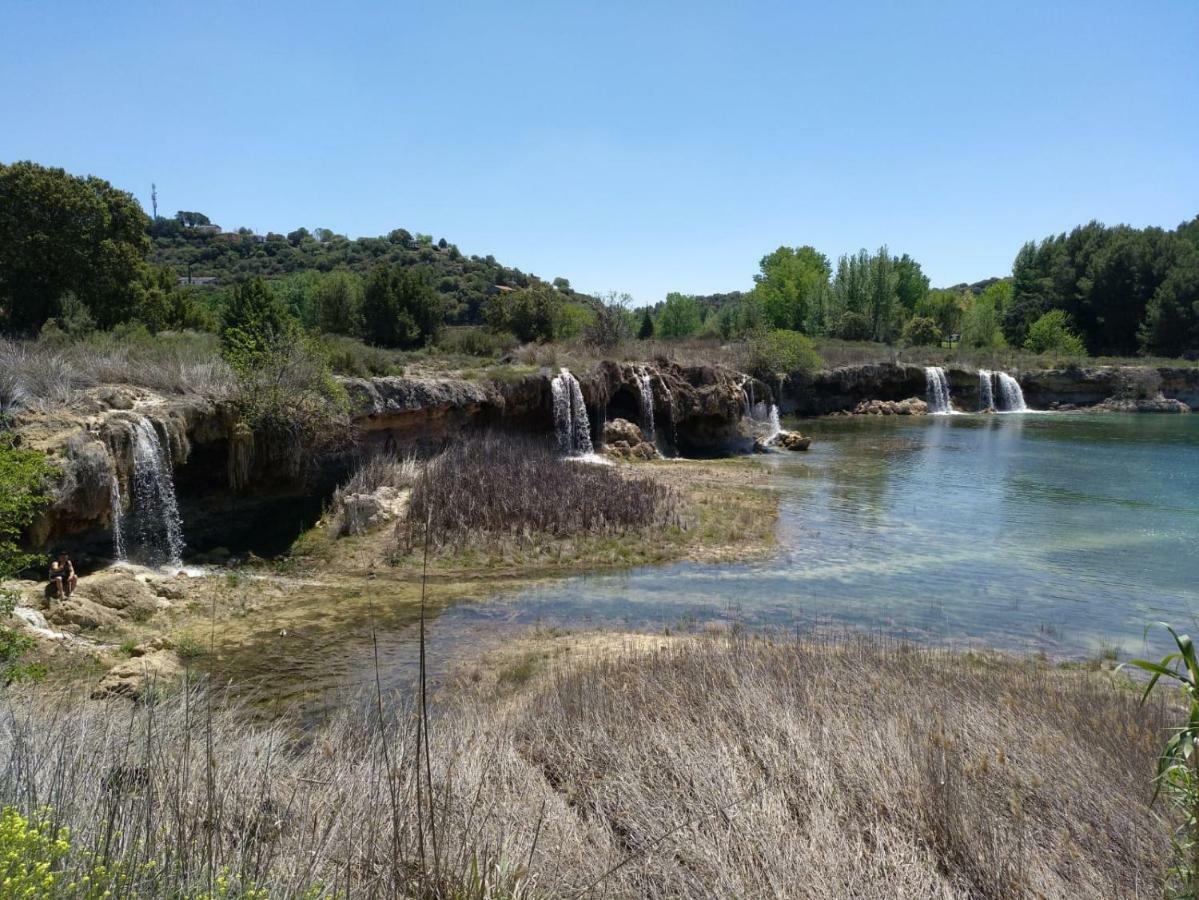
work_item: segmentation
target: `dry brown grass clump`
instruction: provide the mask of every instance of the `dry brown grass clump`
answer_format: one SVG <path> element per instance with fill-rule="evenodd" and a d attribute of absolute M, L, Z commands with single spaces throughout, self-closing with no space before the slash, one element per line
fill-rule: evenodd
<path fill-rule="evenodd" d="M 140 873 L 134 896 L 190 895 L 222 873 L 237 886 L 256 885 L 274 896 L 304 896 L 543 897 L 1114 898 L 1158 896 L 1169 851 L 1168 830 L 1147 808 L 1155 749 L 1168 709 L 1137 706 L 1136 695 L 1098 673 L 1066 672 L 1030 662 L 999 662 L 865 641 L 826 646 L 755 640 L 691 639 L 565 668 L 527 681 L 526 690 L 501 704 L 491 695 L 444 697 L 430 720 L 432 775 L 420 769 L 412 708 L 388 704 L 383 723 L 368 702 L 297 736 L 283 727 L 249 728 L 238 710 L 215 711 L 194 694 L 147 707 L 8 697 L 0 714 L 0 803 L 29 810 L 48 804 L 73 836 L 70 866 L 85 865 L 89 850 Z"/>
<path fill-rule="evenodd" d="M 512 435 L 492 434 L 459 442 L 425 466 L 414 482 L 403 538 L 410 546 L 422 540 L 426 523 L 434 543 L 459 545 L 490 536 L 591 536 L 684 525 L 678 498 L 673 490 L 653 477 L 625 475 L 612 467 L 565 459 L 545 441 Z"/>

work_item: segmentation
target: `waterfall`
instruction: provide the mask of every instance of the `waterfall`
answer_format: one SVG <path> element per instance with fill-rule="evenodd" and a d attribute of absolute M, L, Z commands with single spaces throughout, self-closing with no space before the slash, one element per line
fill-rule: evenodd
<path fill-rule="evenodd" d="M 751 407 L 749 417 L 751 422 L 764 427 L 758 438 L 763 445 L 768 445 L 776 439 L 782 430 L 778 408 L 776 404 L 763 401 Z"/>
<path fill-rule="evenodd" d="M 940 367 L 926 367 L 926 397 L 930 413 L 937 414 L 949 414 L 953 412 L 949 383 L 944 369 Z"/>
<path fill-rule="evenodd" d="M 993 411 L 995 407 L 992 387 L 993 373 L 989 370 L 980 369 L 978 373 L 979 377 L 979 388 L 980 396 L 979 411 Z"/>
<path fill-rule="evenodd" d="M 559 374 L 552 379 L 551 384 L 556 435 L 560 451 L 567 455 L 588 455 L 594 453 L 590 435 L 590 425 L 579 381 L 566 368 L 562 368 Z"/>
<path fill-rule="evenodd" d="M 119 480 L 114 472 L 110 482 L 111 525 L 113 541 L 113 556 L 115 561 L 124 561 L 126 557 L 123 529 L 123 518 L 122 497 Z"/>
<path fill-rule="evenodd" d="M 637 373 L 637 379 L 639 387 L 640 401 L 641 425 L 647 439 L 653 444 L 655 438 L 654 403 L 651 376 L 643 370 Z"/>
<path fill-rule="evenodd" d="M 1000 407 L 1004 412 L 1022 412 L 1028 409 L 1023 396 L 1022 390 L 1017 380 L 1005 372 L 997 372 L 996 377 L 999 391 Z"/>
<path fill-rule="evenodd" d="M 184 546 L 181 518 L 178 509 L 173 482 L 169 444 L 163 445 L 152 423 L 146 417 L 138 417 L 132 426 L 133 447 L 132 502 L 133 537 L 135 548 L 150 564 L 180 565 Z"/>

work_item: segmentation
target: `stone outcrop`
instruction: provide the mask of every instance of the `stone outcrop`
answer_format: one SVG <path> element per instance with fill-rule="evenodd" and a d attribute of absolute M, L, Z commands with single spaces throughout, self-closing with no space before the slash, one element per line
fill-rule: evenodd
<path fill-rule="evenodd" d="M 928 414 L 928 404 L 924 400 L 917 397 L 912 397 L 901 401 L 877 399 L 861 402 L 852 411 L 852 415 L 895 416 L 922 416 Z"/>
<path fill-rule="evenodd" d="M 1187 404 L 1179 400 L 1167 398 L 1160 395 L 1156 397 L 1135 399 L 1129 398 L 1110 398 L 1091 408 L 1100 411 L 1146 413 L 1190 413 L 1191 409 Z"/>
<path fill-rule="evenodd" d="M 808 450 L 811 444 L 812 440 L 811 436 L 806 436 L 798 432 L 783 430 L 777 435 L 772 443 L 776 446 L 789 451 L 804 451 Z"/>
<path fill-rule="evenodd" d="M 617 418 L 605 422 L 603 437 L 603 451 L 605 455 L 619 459 L 638 459 L 645 460 L 657 458 L 659 454 L 654 445 L 647 440 L 638 426 L 622 418 Z"/>
<path fill-rule="evenodd" d="M 899 401 L 915 396 L 923 396 L 926 385 L 924 369 L 918 366 L 885 363 L 854 366 L 844 366 L 820 372 L 809 378 L 792 378 L 785 382 L 782 392 L 781 411 L 802 416 L 816 416 L 851 410 L 862 402 L 877 399 Z"/>
<path fill-rule="evenodd" d="M 150 644 L 137 646 L 130 658 L 115 665 L 105 674 L 91 694 L 91 699 L 125 698 L 135 700 L 145 699 L 151 689 L 165 690 L 173 686 L 183 674 L 183 667 L 177 654 L 163 640 Z"/>

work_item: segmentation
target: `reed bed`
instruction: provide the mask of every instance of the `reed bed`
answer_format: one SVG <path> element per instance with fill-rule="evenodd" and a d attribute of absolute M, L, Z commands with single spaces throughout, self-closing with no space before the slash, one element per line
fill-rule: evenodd
<path fill-rule="evenodd" d="M 532 539 L 534 535 L 557 537 L 605 535 L 651 528 L 684 527 L 682 505 L 674 490 L 654 478 L 623 473 L 612 467 L 563 458 L 549 443 L 532 438 L 496 433 L 458 442 L 429 463 L 417 474 L 401 536 L 411 547 L 423 542 L 426 527 L 431 541 L 438 546 L 457 546 L 502 536 Z"/>
<path fill-rule="evenodd" d="M 721 637 L 687 639 L 571 665 L 533 677 L 513 700 L 463 688 L 441 697 L 427 717 L 428 754 L 421 752 L 419 708 L 403 697 L 348 704 L 330 720 L 298 730 L 289 722 L 250 727 L 243 710 L 193 689 L 145 706 L 88 702 L 75 695 L 6 695 L 0 708 L 0 804 L 31 813 L 45 807 L 70 833 L 70 852 L 60 864 L 63 885 L 94 869 L 97 861 L 128 876 L 115 896 L 478 897 L 1114 898 L 1159 896 L 1169 851 L 1168 828 L 1149 811 L 1153 763 L 1168 708 L 1137 705 L 1137 697 L 1105 675 L 915 649 L 871 639 L 824 643 Z"/>

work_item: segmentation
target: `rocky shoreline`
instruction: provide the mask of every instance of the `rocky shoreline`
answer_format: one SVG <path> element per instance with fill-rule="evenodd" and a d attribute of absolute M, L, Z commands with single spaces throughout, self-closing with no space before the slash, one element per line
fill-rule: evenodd
<path fill-rule="evenodd" d="M 555 432 L 551 369 L 504 378 L 428 377 L 344 378 L 355 436 L 352 450 L 322 460 L 299 477 L 253 460 L 253 435 L 245 435 L 229 405 L 200 398 L 169 398 L 121 385 L 96 389 L 71 413 L 27 414 L 13 422 L 26 445 L 44 450 L 58 461 L 63 472 L 52 504 L 25 534 L 25 545 L 36 551 L 60 544 L 101 553 L 112 545 L 114 498 L 131 497 L 134 435 L 139 422 L 148 420 L 170 460 L 181 514 L 192 550 L 245 545 L 261 553 L 283 550 L 295 534 L 294 521 L 315 521 L 333 488 L 362 449 L 434 450 L 454 435 L 474 429 L 503 428 L 550 435 Z M 721 366 L 682 366 L 659 359 L 652 363 L 604 362 L 577 374 L 595 447 L 621 458 L 650 458 L 654 452 L 700 458 L 744 454 L 763 449 L 750 426 L 755 398 L 772 398 L 783 415 L 923 415 L 926 373 L 920 366 L 888 363 L 835 368 L 807 377 L 790 377 L 772 386 Z M 1014 372 L 1033 409 L 1087 409 L 1124 412 L 1186 412 L 1199 404 L 1199 367 L 1165 368 L 1096 366 Z M 963 411 L 979 409 L 979 372 L 949 366 L 945 372 L 955 404 Z M 808 443 L 800 434 L 776 436 L 777 446 L 803 450 Z"/>

